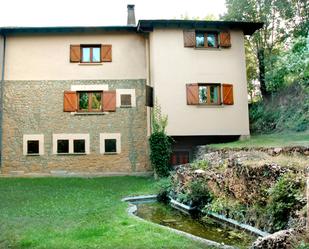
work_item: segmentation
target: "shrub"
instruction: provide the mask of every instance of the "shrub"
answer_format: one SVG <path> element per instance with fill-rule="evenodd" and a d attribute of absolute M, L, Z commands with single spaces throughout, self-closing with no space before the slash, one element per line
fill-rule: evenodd
<path fill-rule="evenodd" d="M 274 187 L 270 189 L 270 199 L 267 208 L 268 215 L 272 224 L 273 230 L 279 230 L 287 228 L 289 216 L 290 218 L 296 211 L 301 209 L 305 205 L 302 192 L 304 188 L 304 181 L 296 175 L 292 173 L 288 173 L 281 177 L 274 186 Z"/>
<path fill-rule="evenodd" d="M 164 202 L 168 202 L 169 198 L 170 197 L 168 197 L 172 188 L 171 178 L 169 177 L 165 177 L 167 178 L 161 178 L 157 183 L 157 189 L 158 187 L 157 193 L 157 197 L 158 201 Z"/>
<path fill-rule="evenodd" d="M 212 194 L 209 189 L 207 185 L 207 182 L 202 179 L 197 179 L 193 181 L 192 181 L 189 186 L 190 191 L 189 189 L 188 199 L 190 199 L 191 205 L 199 208 L 203 208 L 204 206 L 212 201 Z"/>
<path fill-rule="evenodd" d="M 195 162 L 191 163 L 191 167 L 194 169 L 199 169 L 206 170 L 209 166 L 209 162 L 205 160 L 199 160 L 197 161 L 193 161 Z"/>
<path fill-rule="evenodd" d="M 158 177 L 166 177 L 169 175 L 170 165 L 170 158 L 172 150 L 171 149 L 172 139 L 166 135 L 165 130 L 167 123 L 167 116 L 161 114 L 161 109 L 156 100 L 156 102 L 152 112 L 152 124 L 153 132 L 149 138 L 150 148 L 150 157 L 151 163 Z"/>
<path fill-rule="evenodd" d="M 159 177 L 165 177 L 169 176 L 170 166 L 171 144 L 171 140 L 165 133 L 161 132 L 156 132 L 158 133 L 152 133 L 149 139 L 150 145 L 150 157 L 151 163 L 156 173 Z"/>

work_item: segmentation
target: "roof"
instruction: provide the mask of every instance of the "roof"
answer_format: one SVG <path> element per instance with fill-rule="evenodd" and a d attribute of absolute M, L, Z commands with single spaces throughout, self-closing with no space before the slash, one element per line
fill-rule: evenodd
<path fill-rule="evenodd" d="M 194 29 L 204 29 L 208 28 L 223 29 L 238 29 L 243 30 L 245 35 L 251 35 L 257 30 L 263 27 L 263 22 L 249 22 L 227 21 L 211 21 L 189 20 L 168 20 L 164 19 L 162 20 L 141 20 L 138 22 L 137 29 L 139 31 L 151 31 L 155 28 L 171 28 Z"/>
<path fill-rule="evenodd" d="M 111 32 L 125 31 L 132 32 L 136 32 L 136 27 L 132 26 L 65 26 L 61 26 L 57 27 L 0 27 L 0 33 L 3 34 L 9 34 L 30 33 L 90 33 Z"/>
<path fill-rule="evenodd" d="M 208 21 L 186 20 L 139 20 L 137 26 L 79 26 L 57 27 L 0 27 L 0 34 L 22 34 L 29 33 L 33 34 L 38 33 L 90 33 L 115 32 L 150 32 L 157 28 L 163 28 L 198 29 L 212 28 L 219 29 L 238 29 L 243 30 L 245 35 L 251 35 L 257 30 L 263 27 L 263 23 L 259 22 L 247 22 L 225 21 Z"/>

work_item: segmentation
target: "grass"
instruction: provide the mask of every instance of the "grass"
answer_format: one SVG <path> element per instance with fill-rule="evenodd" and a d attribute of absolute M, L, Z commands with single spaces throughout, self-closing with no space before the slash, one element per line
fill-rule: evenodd
<path fill-rule="evenodd" d="M 228 148 L 255 147 L 275 147 L 298 146 L 309 146 L 309 131 L 305 132 L 299 133 L 276 133 L 261 135 L 252 135 L 250 139 L 247 140 L 231 142 L 227 143 L 213 144 L 209 145 L 209 147 L 218 149 L 221 148 Z"/>
<path fill-rule="evenodd" d="M 104 178 L 0 178 L 0 248 L 35 248 L 58 249 L 81 248 L 85 249 L 96 248 L 124 248 L 128 249 L 141 248 L 207 248 L 207 247 L 175 233 L 146 222 L 141 221 L 129 216 L 126 211 L 128 204 L 121 201 L 124 196 L 154 193 L 155 186 L 153 178 L 133 177 L 107 177 Z"/>

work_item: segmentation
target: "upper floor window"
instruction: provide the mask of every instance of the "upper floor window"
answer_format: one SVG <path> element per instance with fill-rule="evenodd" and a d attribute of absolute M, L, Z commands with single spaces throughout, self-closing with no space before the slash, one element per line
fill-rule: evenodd
<path fill-rule="evenodd" d="M 82 45 L 84 46 L 81 46 L 81 62 L 86 63 L 97 63 L 101 62 L 101 46 L 99 45 L 92 45 L 90 46 L 86 45 Z"/>
<path fill-rule="evenodd" d="M 218 46 L 218 33 L 214 32 L 196 32 L 196 37 L 195 35 L 196 41 L 196 47 L 199 48 L 205 48 L 203 47 L 210 48 L 217 48 Z"/>
<path fill-rule="evenodd" d="M 102 98 L 103 92 L 99 91 L 97 92 L 78 92 L 78 111 L 86 111 L 91 112 L 102 111 Z"/>
<path fill-rule="evenodd" d="M 216 104 L 221 104 L 220 89 L 220 85 L 212 84 L 199 84 L 199 104 L 209 104 L 207 105 Z"/>

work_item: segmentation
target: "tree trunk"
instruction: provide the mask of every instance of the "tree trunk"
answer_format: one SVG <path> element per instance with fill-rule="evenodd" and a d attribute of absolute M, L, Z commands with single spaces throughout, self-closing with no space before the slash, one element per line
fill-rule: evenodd
<path fill-rule="evenodd" d="M 269 93 L 266 88 L 265 73 L 265 69 L 264 48 L 260 48 L 258 51 L 257 57 L 258 57 L 259 75 L 260 86 L 260 90 L 262 95 L 262 97 L 266 97 L 270 94 Z"/>

